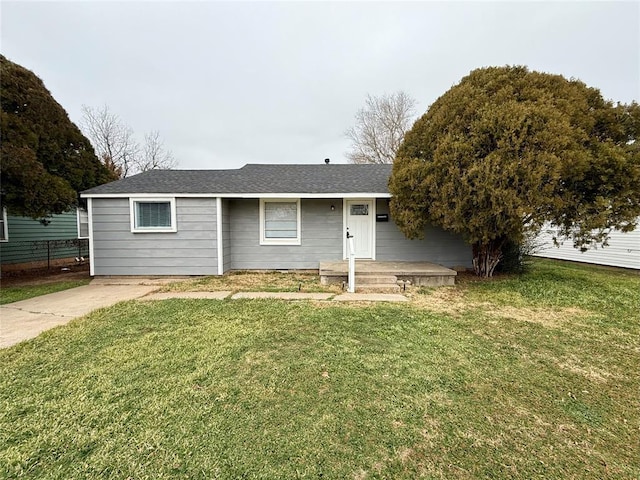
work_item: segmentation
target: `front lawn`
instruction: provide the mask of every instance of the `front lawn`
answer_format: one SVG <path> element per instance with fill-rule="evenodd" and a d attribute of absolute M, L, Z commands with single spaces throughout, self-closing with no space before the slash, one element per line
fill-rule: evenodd
<path fill-rule="evenodd" d="M 640 278 L 637 274 L 537 260 L 530 275 L 483 282 L 466 282 L 457 287 L 414 291 L 409 305 L 368 305 L 258 300 L 170 300 L 158 302 L 124 302 L 0 352 L 0 478 L 77 478 L 337 478 L 637 478 L 640 473 L 639 446 Z"/>
<path fill-rule="evenodd" d="M 222 276 L 211 276 L 174 282 L 164 286 L 159 291 L 164 292 L 203 291 L 213 291 L 228 290 L 233 292 L 258 291 L 283 292 L 318 292 L 341 293 L 341 285 L 321 285 L 318 273 L 293 272 L 289 273 L 279 272 L 248 272 L 239 271 L 228 273 Z"/>
<path fill-rule="evenodd" d="M 39 284 L 32 284 L 16 286 L 3 286 L 0 289 L 0 305 L 19 301 L 43 295 L 57 292 L 81 286 L 86 285 L 90 282 L 90 278 L 77 280 L 63 280 L 54 282 Z"/>

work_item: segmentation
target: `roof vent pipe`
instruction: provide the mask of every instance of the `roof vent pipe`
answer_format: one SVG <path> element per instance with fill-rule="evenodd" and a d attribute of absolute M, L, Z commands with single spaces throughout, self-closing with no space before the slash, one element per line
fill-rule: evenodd
<path fill-rule="evenodd" d="M 329 158 L 325 158 L 324 160 L 325 164 L 329 165 L 328 164 L 330 163 L 330 159 Z"/>

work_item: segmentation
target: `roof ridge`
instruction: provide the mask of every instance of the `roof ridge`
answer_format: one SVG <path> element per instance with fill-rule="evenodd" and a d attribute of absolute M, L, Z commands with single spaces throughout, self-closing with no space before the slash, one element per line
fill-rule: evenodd
<path fill-rule="evenodd" d="M 105 193 L 123 194 L 150 193 L 156 194 L 167 193 L 232 193 L 237 194 L 250 193 L 254 194 L 299 193 L 388 193 L 388 181 L 392 165 L 370 164 L 335 164 L 327 166 L 326 164 L 248 164 L 238 169 L 196 169 L 152 170 L 84 191 L 92 194 Z"/>
<path fill-rule="evenodd" d="M 334 166 L 387 166 L 391 168 L 392 164 L 379 164 L 365 163 L 361 164 L 349 163 L 331 163 L 327 164 L 323 163 L 248 163 L 241 167 L 240 170 L 246 167 L 251 166 L 296 166 L 311 167 L 315 166 L 319 167 Z"/>

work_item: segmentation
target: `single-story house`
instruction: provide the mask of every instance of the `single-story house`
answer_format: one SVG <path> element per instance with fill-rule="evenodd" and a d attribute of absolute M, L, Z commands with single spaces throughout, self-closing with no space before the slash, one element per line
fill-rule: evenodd
<path fill-rule="evenodd" d="M 354 236 L 357 259 L 431 262 L 448 267 L 471 268 L 472 256 L 470 247 L 459 236 L 428 226 L 423 240 L 408 240 L 390 218 L 388 182 L 391 165 L 317 164 L 249 164 L 239 169 L 229 170 L 152 170 L 81 192 L 88 207 L 91 275 L 220 275 L 232 270 L 263 270 L 318 269 L 320 261 L 338 261 L 348 258 L 346 232 Z"/>
<path fill-rule="evenodd" d="M 81 208 L 75 209 L 59 214 L 55 214 L 41 220 L 36 220 L 26 217 L 11 214 L 6 208 L 0 208 L 0 262 L 3 271 L 19 270 L 74 263 L 76 258 L 89 257 L 88 242 L 88 218 L 87 211 Z"/>
<path fill-rule="evenodd" d="M 533 255 L 541 257 L 612 266 L 640 270 L 640 226 L 630 232 L 622 232 L 614 229 L 610 234 L 607 246 L 591 248 L 583 252 L 573 247 L 573 243 L 570 239 L 562 241 L 560 245 L 555 245 L 553 238 L 558 236 L 559 229 L 552 225 L 545 225 L 535 241 L 535 250 Z"/>

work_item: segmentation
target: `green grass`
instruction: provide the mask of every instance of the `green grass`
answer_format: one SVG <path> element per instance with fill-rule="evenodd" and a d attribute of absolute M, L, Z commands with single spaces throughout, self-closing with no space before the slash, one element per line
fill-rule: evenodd
<path fill-rule="evenodd" d="M 165 292 L 200 291 L 212 291 L 229 290 L 233 292 L 256 291 L 281 292 L 318 292 L 341 293 L 341 285 L 321 285 L 318 273 L 293 272 L 289 273 L 277 272 L 250 272 L 238 271 L 219 276 L 213 276 L 171 283 L 163 287 L 160 291 Z"/>
<path fill-rule="evenodd" d="M 605 312 L 618 307 L 631 311 L 640 307 L 640 295 L 635 295 L 640 287 L 640 273 L 635 271 L 569 263 L 551 260 L 535 259 L 532 263 L 532 270 L 530 274 L 521 276 L 513 276 L 496 281 L 474 282 L 472 289 L 476 298 L 490 295 L 493 302 L 520 306 L 541 306 L 580 307 Z"/>
<path fill-rule="evenodd" d="M 44 284 L 9 287 L 2 287 L 0 290 L 0 305 L 15 302 L 22 300 L 69 289 L 89 284 L 90 279 L 85 279 L 81 280 L 67 280 Z"/>
<path fill-rule="evenodd" d="M 467 283 L 454 289 L 424 290 L 408 305 L 381 304 L 365 306 L 267 300 L 238 301 L 178 300 L 122 303 L 0 352 L 0 478 L 266 478 L 576 478 L 637 478 L 640 473 L 639 349 L 639 275 L 542 261 L 526 277 Z M 455 293 L 464 310 L 452 314 L 428 306 L 443 292 Z M 548 316 L 555 313 L 554 323 L 535 315 Z"/>

